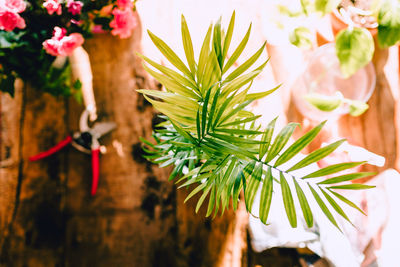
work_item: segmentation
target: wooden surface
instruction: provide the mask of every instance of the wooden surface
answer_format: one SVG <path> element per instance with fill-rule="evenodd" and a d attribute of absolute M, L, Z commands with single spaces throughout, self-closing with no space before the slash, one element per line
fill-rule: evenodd
<path fill-rule="evenodd" d="M 69 147 L 48 158 L 35 162 L 29 162 L 26 158 L 49 148 L 77 129 L 79 117 L 83 108 L 72 99 L 56 98 L 39 92 L 26 85 L 13 99 L 2 93 L 2 151 L 0 191 L 0 266 L 200 266 L 241 266 L 246 257 L 241 257 L 246 248 L 246 231 L 247 213 L 242 205 L 239 214 L 241 219 L 237 220 L 233 211 L 213 220 L 204 217 L 204 208 L 195 214 L 196 198 L 183 205 L 187 190 L 177 190 L 172 182 L 167 181 L 169 169 L 161 169 L 144 160 L 139 137 L 150 137 L 153 124 L 157 123 L 154 109 L 134 90 L 142 88 L 160 89 L 159 85 L 148 77 L 141 66 L 141 62 L 135 53 L 141 50 L 141 32 L 139 27 L 131 38 L 122 40 L 107 34 L 98 35 L 84 43 L 90 57 L 94 78 L 94 89 L 100 121 L 114 121 L 118 127 L 111 133 L 100 140 L 107 147 L 107 153 L 100 156 L 100 180 L 97 193 L 94 197 L 90 196 L 91 177 L 91 156 Z"/>

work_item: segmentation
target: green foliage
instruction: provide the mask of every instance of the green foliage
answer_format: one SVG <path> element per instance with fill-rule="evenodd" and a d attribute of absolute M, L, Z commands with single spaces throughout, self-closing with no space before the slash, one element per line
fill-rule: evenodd
<path fill-rule="evenodd" d="M 391 0 L 384 0 L 378 14 L 378 24 L 379 22 L 378 31 L 378 41 L 379 45 L 383 48 L 391 46 L 396 44 L 400 39 L 400 2 L 396 0 L 395 1 Z"/>
<path fill-rule="evenodd" d="M 305 48 L 308 49 L 312 47 L 312 34 L 310 30 L 308 28 L 304 27 L 296 27 L 291 33 L 289 37 L 290 42 L 294 45 L 301 48 Z"/>
<path fill-rule="evenodd" d="M 185 20 L 182 16 L 182 36 L 186 59 L 180 59 L 167 44 L 153 34 L 149 33 L 155 45 L 177 69 L 177 71 L 160 65 L 142 55 L 149 66 L 145 66 L 146 70 L 165 86 L 165 91 L 149 90 L 139 90 L 153 106 L 165 115 L 159 115 L 164 121 L 157 125 L 153 135 L 156 144 L 142 139 L 147 159 L 163 167 L 174 166 L 170 178 L 177 179 L 180 188 L 184 187 L 191 190 L 185 201 L 198 194 L 196 213 L 204 203 L 207 207 L 207 216 L 222 214 L 231 204 L 235 211 L 242 191 L 247 210 L 251 212 L 256 193 L 261 191 L 259 214 L 261 221 L 267 223 L 268 215 L 272 202 L 274 188 L 281 187 L 282 197 L 288 219 L 292 227 L 297 227 L 296 202 L 300 203 L 302 212 L 309 227 L 313 225 L 313 216 L 307 196 L 312 196 L 332 223 L 339 227 L 328 207 L 332 208 L 341 216 L 348 218 L 337 203 L 337 199 L 352 207 L 357 208 L 354 204 L 333 190 L 339 186 L 343 189 L 363 189 L 358 185 L 337 185 L 336 182 L 348 181 L 371 174 L 367 173 L 340 175 L 327 179 L 323 177 L 366 163 L 360 162 L 337 164 L 309 173 L 299 175 L 297 170 L 307 167 L 332 153 L 344 140 L 328 145 L 313 152 L 301 160 L 295 158 L 317 135 L 325 123 L 320 124 L 292 144 L 288 144 L 297 124 L 291 123 L 278 132 L 275 128 L 276 117 L 263 130 L 257 123 L 258 117 L 245 108 L 254 101 L 274 92 L 277 88 L 262 93 L 248 94 L 249 89 L 253 81 L 263 69 L 267 61 L 258 66 L 252 67 L 261 56 L 264 45 L 240 66 L 232 69 L 233 64 L 242 52 L 249 38 L 250 28 L 229 59 L 227 57 L 232 36 L 235 17 L 234 12 L 225 35 L 219 21 L 208 29 L 197 62 L 195 58 L 189 31 Z"/>
<path fill-rule="evenodd" d="M 363 28 L 357 28 L 349 27 L 341 31 L 336 37 L 336 53 L 339 59 L 340 63 L 340 67 L 342 72 L 345 77 L 349 77 L 352 75 L 371 61 L 374 51 L 374 42 L 372 37 L 370 33 L 367 29 Z"/>

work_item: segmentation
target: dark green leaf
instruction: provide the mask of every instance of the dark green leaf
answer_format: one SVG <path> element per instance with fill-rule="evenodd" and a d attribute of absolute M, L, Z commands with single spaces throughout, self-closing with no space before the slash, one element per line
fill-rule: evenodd
<path fill-rule="evenodd" d="M 287 143 L 292 135 L 295 129 L 298 125 L 298 123 L 290 123 L 282 129 L 278 134 L 275 139 L 273 144 L 272 145 L 267 154 L 266 161 L 267 162 L 268 162 L 275 158 L 278 154 L 284 147 Z"/>
<path fill-rule="evenodd" d="M 262 160 L 268 149 L 271 142 L 272 137 L 274 130 L 277 118 L 277 117 L 271 121 L 267 126 L 265 130 L 261 139 L 262 143 L 263 142 L 260 146 L 259 153 L 259 159 Z"/>
<path fill-rule="evenodd" d="M 268 216 L 271 204 L 273 189 L 273 180 L 270 166 L 267 171 L 267 173 L 263 181 L 263 185 L 262 187 L 260 199 L 259 216 L 261 221 L 265 224 L 267 223 Z"/>
<path fill-rule="evenodd" d="M 312 227 L 313 225 L 313 215 L 305 195 L 303 191 L 298 183 L 295 178 L 293 178 L 294 186 L 295 184 L 296 191 L 299 201 L 304 217 L 308 227 Z"/>
<path fill-rule="evenodd" d="M 346 141 L 345 139 L 342 139 L 326 146 L 318 149 L 314 151 L 307 156 L 296 164 L 287 170 L 288 172 L 296 170 L 307 166 L 320 160 L 330 154 L 339 147 L 342 143 Z"/>
<path fill-rule="evenodd" d="M 296 155 L 304 148 L 314 140 L 314 139 L 321 130 L 323 126 L 324 126 L 326 121 L 323 122 L 315 127 L 300 138 L 296 141 L 287 149 L 285 151 L 277 160 L 274 166 L 278 166 L 286 162 L 291 159 Z"/>
<path fill-rule="evenodd" d="M 352 180 L 357 179 L 363 178 L 369 176 L 376 175 L 376 173 L 372 172 L 361 172 L 357 173 L 353 173 L 342 175 L 335 177 L 327 179 L 318 183 L 319 184 L 333 184 L 348 181 Z"/>
<path fill-rule="evenodd" d="M 293 228 L 297 228 L 297 218 L 292 195 L 290 188 L 282 172 L 280 172 L 280 185 L 281 183 L 283 201 L 288 220 L 289 220 L 290 224 Z"/>
<path fill-rule="evenodd" d="M 366 163 L 366 161 L 361 161 L 363 162 L 352 162 L 342 163 L 331 165 L 309 174 L 301 178 L 303 178 L 303 179 L 320 177 L 328 175 L 342 171 L 348 169 L 353 168 Z"/>

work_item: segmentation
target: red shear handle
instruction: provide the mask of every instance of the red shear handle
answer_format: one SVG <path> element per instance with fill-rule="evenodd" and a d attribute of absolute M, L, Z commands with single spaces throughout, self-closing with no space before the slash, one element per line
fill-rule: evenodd
<path fill-rule="evenodd" d="M 92 152 L 92 183 L 91 194 L 93 197 L 96 193 L 98 185 L 99 177 L 99 154 L 100 150 L 98 149 L 93 149 Z"/>
<path fill-rule="evenodd" d="M 36 155 L 29 158 L 30 161 L 36 161 L 42 159 L 51 155 L 55 153 L 60 150 L 67 145 L 72 142 L 72 138 L 73 137 L 69 136 L 63 140 L 53 147 L 46 151 L 40 153 Z"/>

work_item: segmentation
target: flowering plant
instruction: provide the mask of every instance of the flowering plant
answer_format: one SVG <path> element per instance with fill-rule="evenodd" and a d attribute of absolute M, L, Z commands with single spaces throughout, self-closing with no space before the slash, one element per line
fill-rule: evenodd
<path fill-rule="evenodd" d="M 137 18 L 135 14 L 135 0 L 129 0 L 8 0 L 0 0 L 0 90 L 14 94 L 14 82 L 17 77 L 29 82 L 32 86 L 55 95 L 68 95 L 79 92 L 79 82 L 72 83 L 68 61 L 62 59 L 67 57 L 78 47 L 82 45 L 85 39 L 90 37 L 95 33 L 108 32 L 121 38 L 129 38 L 137 24 Z M 61 59 L 56 61 L 56 57 Z"/>

